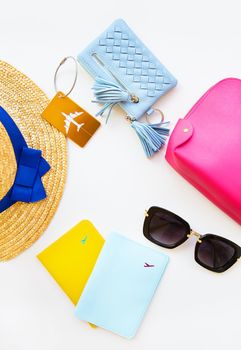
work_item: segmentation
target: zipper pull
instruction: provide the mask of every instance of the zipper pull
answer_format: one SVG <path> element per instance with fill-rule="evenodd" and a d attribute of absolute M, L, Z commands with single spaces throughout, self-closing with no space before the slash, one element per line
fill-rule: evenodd
<path fill-rule="evenodd" d="M 92 89 L 93 89 L 95 97 L 94 103 L 104 103 L 104 105 L 102 109 L 95 115 L 98 116 L 102 116 L 103 115 L 105 111 L 109 109 L 106 121 L 107 122 L 111 113 L 113 107 L 120 102 L 127 102 L 138 103 L 140 99 L 136 96 L 130 93 L 123 87 L 112 81 L 109 81 L 103 78 L 99 77 L 97 77 L 94 84 Z"/>

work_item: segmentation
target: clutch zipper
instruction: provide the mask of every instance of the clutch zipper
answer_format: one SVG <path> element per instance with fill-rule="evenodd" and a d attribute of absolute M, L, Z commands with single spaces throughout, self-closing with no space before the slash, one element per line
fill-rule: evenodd
<path fill-rule="evenodd" d="M 132 93 L 127 87 L 112 71 L 98 55 L 97 53 L 92 53 L 92 56 L 99 65 L 108 73 L 112 76 L 115 80 L 130 96 L 131 102 L 136 103 L 140 102 L 139 101 L 139 97 Z"/>

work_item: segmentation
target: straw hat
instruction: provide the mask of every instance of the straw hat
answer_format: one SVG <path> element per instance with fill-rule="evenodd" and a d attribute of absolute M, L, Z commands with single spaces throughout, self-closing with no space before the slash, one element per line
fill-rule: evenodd
<path fill-rule="evenodd" d="M 66 177 L 67 160 L 66 143 L 65 137 L 42 118 L 41 113 L 47 105 L 49 101 L 45 94 L 27 77 L 5 62 L 0 61 L 0 104 L 7 112 L 15 122 L 23 135 L 29 147 L 42 150 L 43 157 L 47 160 L 52 168 L 41 178 L 48 197 L 36 203 L 26 203 L 18 202 L 7 209 L 0 214 L 0 261 L 11 259 L 29 247 L 37 240 L 47 227 L 51 220 L 56 210 L 62 195 Z M 3 125 L 0 122 L 0 200 L 8 191 L 14 182 L 17 168 L 12 143 Z"/>

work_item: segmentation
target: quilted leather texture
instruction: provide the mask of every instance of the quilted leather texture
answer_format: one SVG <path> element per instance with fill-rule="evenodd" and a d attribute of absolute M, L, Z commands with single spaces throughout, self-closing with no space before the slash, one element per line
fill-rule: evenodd
<path fill-rule="evenodd" d="M 132 31 L 123 20 L 120 19 L 115 22 L 80 54 L 78 56 L 79 61 L 93 77 L 100 76 L 107 79 L 117 80 L 122 83 L 130 93 L 134 94 L 139 97 L 140 102 L 136 104 L 126 102 L 121 104 L 128 114 L 138 119 L 142 115 L 155 103 L 158 98 L 176 85 L 176 80 Z"/>
<path fill-rule="evenodd" d="M 153 63 L 148 55 L 143 54 L 143 51 L 140 45 L 136 44 L 136 42 L 130 39 L 128 34 L 124 32 L 121 27 L 115 26 L 113 30 L 106 33 L 104 38 L 99 40 L 99 44 L 105 51 L 108 56 L 113 60 L 115 65 L 120 69 L 122 75 L 130 75 L 134 83 L 137 84 L 138 88 L 146 90 L 147 96 L 154 97 L 157 91 L 165 91 L 168 85 L 172 84 L 172 80 L 166 74 L 165 70 Z"/>

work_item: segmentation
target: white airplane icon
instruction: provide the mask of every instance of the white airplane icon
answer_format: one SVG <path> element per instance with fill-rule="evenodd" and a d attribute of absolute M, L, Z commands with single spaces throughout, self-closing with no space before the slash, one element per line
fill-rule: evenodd
<path fill-rule="evenodd" d="M 78 133 L 80 129 L 84 124 L 85 123 L 78 124 L 74 119 L 79 116 L 83 114 L 83 112 L 76 112 L 68 114 L 67 114 L 63 112 L 61 112 L 62 114 L 65 118 L 65 127 L 64 125 L 66 132 L 67 133 L 68 133 L 71 122 L 72 123 L 77 126 L 77 128 Z"/>

